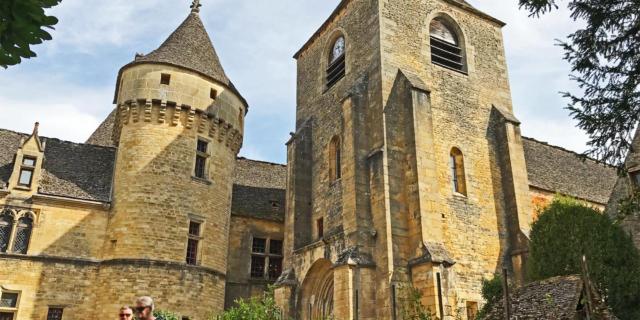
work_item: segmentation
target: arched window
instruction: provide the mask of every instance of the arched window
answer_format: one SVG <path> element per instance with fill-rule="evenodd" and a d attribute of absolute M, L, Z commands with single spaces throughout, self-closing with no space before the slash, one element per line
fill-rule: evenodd
<path fill-rule="evenodd" d="M 342 78 L 345 76 L 345 58 L 346 44 L 344 36 L 341 35 L 333 41 L 329 55 L 328 67 L 326 72 L 326 76 L 327 88 L 330 88 Z"/>
<path fill-rule="evenodd" d="M 0 212 L 0 252 L 7 252 L 9 246 L 9 242 L 11 237 L 13 225 L 13 218 L 6 212 Z"/>
<path fill-rule="evenodd" d="M 332 182 L 341 178 L 341 154 L 340 137 L 336 136 L 332 138 L 330 143 L 329 156 L 329 160 L 330 176 Z"/>
<path fill-rule="evenodd" d="M 462 152 L 457 148 L 452 148 L 450 155 L 450 164 L 452 180 L 453 191 L 466 196 L 467 194 L 466 184 L 465 177 L 464 160 Z"/>
<path fill-rule="evenodd" d="M 441 18 L 434 18 L 430 24 L 430 42 L 432 63 L 458 71 L 464 72 L 465 68 L 463 58 L 463 54 L 461 42 L 451 23 Z"/>
<path fill-rule="evenodd" d="M 18 220 L 13 248 L 13 252 L 16 253 L 26 254 L 27 252 L 33 227 L 33 221 L 29 216 L 24 216 Z"/>

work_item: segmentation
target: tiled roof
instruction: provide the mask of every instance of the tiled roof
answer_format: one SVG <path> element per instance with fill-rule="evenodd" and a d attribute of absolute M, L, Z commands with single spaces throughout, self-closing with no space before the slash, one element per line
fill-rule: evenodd
<path fill-rule="evenodd" d="M 582 281 L 579 276 L 573 275 L 572 276 L 556 277 L 528 284 L 513 291 L 510 298 L 511 300 L 512 317 L 520 319 L 550 319 L 565 320 L 574 319 L 581 294 L 583 286 Z M 495 303 L 492 309 L 485 319 L 504 319 L 504 304 L 502 298 L 499 303 Z"/>
<path fill-rule="evenodd" d="M 583 319 L 585 310 L 579 308 L 584 290 L 584 283 L 580 276 L 576 275 L 555 277 L 527 284 L 514 290 L 510 295 L 511 307 L 511 317 L 515 319 L 530 320 L 546 319 L 565 320 Z M 617 319 L 608 309 L 602 301 L 598 292 L 591 286 L 590 291 L 592 299 L 592 319 L 613 320 Z M 504 319 L 504 299 L 500 299 L 500 301 L 494 304 L 485 317 L 488 320 L 499 320 Z"/>
<path fill-rule="evenodd" d="M 88 144 L 111 147 L 115 146 L 112 136 L 116 115 L 116 109 L 114 109 L 88 139 L 86 142 Z"/>
<path fill-rule="evenodd" d="M 275 221 L 284 221 L 286 190 L 286 177 L 287 171 L 284 165 L 258 161 L 241 158 L 237 158 L 236 167 L 234 174 L 234 182 L 232 200 L 232 215 L 244 216 Z"/>
<path fill-rule="evenodd" d="M 159 48 L 146 55 L 136 58 L 135 62 L 159 62 L 175 65 L 201 73 L 229 87 L 231 83 L 223 69 L 216 52 L 198 13 L 192 12 L 182 23 L 165 41 Z"/>
<path fill-rule="evenodd" d="M 237 159 L 234 177 L 234 184 L 263 188 L 286 189 L 286 181 L 287 169 L 285 165 L 252 160 L 241 157 Z"/>
<path fill-rule="evenodd" d="M 617 179 L 617 173 L 615 168 L 595 161 L 591 159 L 585 159 L 576 153 L 529 138 L 523 138 L 524 151 L 530 185 L 537 188 L 603 204 L 607 203 Z"/>
<path fill-rule="evenodd" d="M 45 146 L 41 180 L 39 186 L 39 193 L 71 198 L 106 202 L 110 201 L 113 171 L 116 150 L 115 148 L 69 142 L 51 138 L 39 137 Z M 5 188 L 13 169 L 15 154 L 20 146 L 21 138 L 27 139 L 30 135 L 0 129 L 0 182 Z"/>
<path fill-rule="evenodd" d="M 234 184 L 233 188 L 232 203 L 232 207 L 231 211 L 232 215 L 249 217 L 276 221 L 280 222 L 284 221 L 285 205 L 285 199 L 286 193 L 284 189 L 262 188 Z"/>

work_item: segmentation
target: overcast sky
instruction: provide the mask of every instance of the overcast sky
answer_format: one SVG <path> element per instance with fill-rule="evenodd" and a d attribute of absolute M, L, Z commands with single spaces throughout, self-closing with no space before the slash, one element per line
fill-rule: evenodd
<path fill-rule="evenodd" d="M 189 0 L 65 0 L 49 12 L 60 19 L 51 41 L 35 47 L 37 57 L 5 70 L 0 69 L 0 128 L 29 133 L 35 121 L 41 121 L 41 135 L 79 142 L 84 142 L 111 110 L 115 79 L 119 68 L 132 60 L 136 52 L 147 53 L 158 47 L 189 13 Z M 295 62 L 292 56 L 329 15 L 339 0 L 202 0 L 201 16 L 219 55 L 226 72 L 250 104 L 242 156 L 281 163 L 286 162 L 285 143 L 294 126 L 295 110 Z M 585 150 L 586 136 L 576 128 L 564 107 L 568 102 L 557 92 L 576 89 L 569 80 L 569 65 L 562 58 L 562 50 L 555 45 L 555 39 L 563 39 L 576 28 L 565 9 L 538 19 L 531 18 L 517 8 L 517 0 L 467 0 L 477 8 L 507 23 L 503 30 L 515 113 L 521 121 L 524 135 L 580 152 Z"/>

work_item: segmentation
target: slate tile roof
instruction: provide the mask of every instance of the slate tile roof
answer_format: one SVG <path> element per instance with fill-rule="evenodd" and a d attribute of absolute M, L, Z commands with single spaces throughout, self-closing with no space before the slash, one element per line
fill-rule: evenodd
<path fill-rule="evenodd" d="M 590 159 L 584 159 L 576 153 L 529 138 L 523 138 L 524 151 L 530 185 L 537 188 L 603 204 L 607 203 L 617 179 L 617 172 L 615 168 L 602 164 Z"/>
<path fill-rule="evenodd" d="M 114 109 L 94 132 L 85 143 L 90 144 L 111 147 L 115 146 L 112 136 L 114 126 L 116 117 L 116 109 Z"/>
<path fill-rule="evenodd" d="M 115 148 L 69 142 L 51 138 L 39 137 L 45 146 L 42 174 L 38 192 L 42 194 L 46 194 L 78 199 L 109 202 L 110 198 L 116 150 Z M 27 139 L 29 135 L 6 130 L 0 129 L 0 182 L 5 189 L 13 169 L 15 154 L 19 147 L 22 138 Z"/>
<path fill-rule="evenodd" d="M 241 216 L 245 216 L 281 222 L 284 221 L 286 190 L 286 177 L 287 171 L 286 166 L 277 164 L 246 159 L 247 158 L 238 158 L 234 175 L 234 181 L 231 211 L 232 215 Z"/>
<path fill-rule="evenodd" d="M 568 276 L 559 276 L 527 284 L 512 291 L 510 296 L 511 304 L 511 315 L 513 319 L 532 320 L 544 319 L 565 320 L 584 319 L 584 308 L 581 303 L 585 287 L 581 277 L 577 275 L 570 275 Z M 617 319 L 606 307 L 593 287 L 589 289 L 592 295 L 593 312 L 597 315 L 596 319 L 609 320 L 613 320 Z M 504 299 L 500 299 L 499 303 L 495 303 L 485 318 L 489 320 L 500 320 L 505 318 L 504 313 Z"/>

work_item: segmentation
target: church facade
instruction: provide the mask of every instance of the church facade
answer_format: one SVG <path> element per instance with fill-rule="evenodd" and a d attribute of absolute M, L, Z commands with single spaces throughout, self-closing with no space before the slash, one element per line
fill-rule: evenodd
<path fill-rule="evenodd" d="M 538 209 L 560 192 L 604 209 L 616 179 L 615 170 L 590 160 L 582 161 L 576 154 L 520 135 L 519 122 L 513 114 L 501 29 L 504 24 L 459 0 L 344 0 L 295 56 L 298 66 L 296 129 L 286 147 L 286 166 L 236 157 L 241 147 L 249 105 L 225 73 L 199 15 L 197 0 L 187 18 L 158 49 L 122 67 L 117 78 L 113 111 L 85 144 L 40 137 L 37 125 L 31 134 L 0 130 L 0 320 L 113 318 L 121 305 L 130 304 L 137 295 L 152 295 L 160 308 L 177 312 L 185 319 L 205 319 L 233 305 L 235 299 L 259 295 L 271 284 L 276 284 L 275 295 L 284 315 L 296 319 L 401 319 L 408 287 L 421 292 L 421 302 L 441 319 L 472 319 L 483 302 L 480 293 L 481 281 L 506 268 L 515 281 L 521 281 L 528 248 L 528 231 Z"/>

